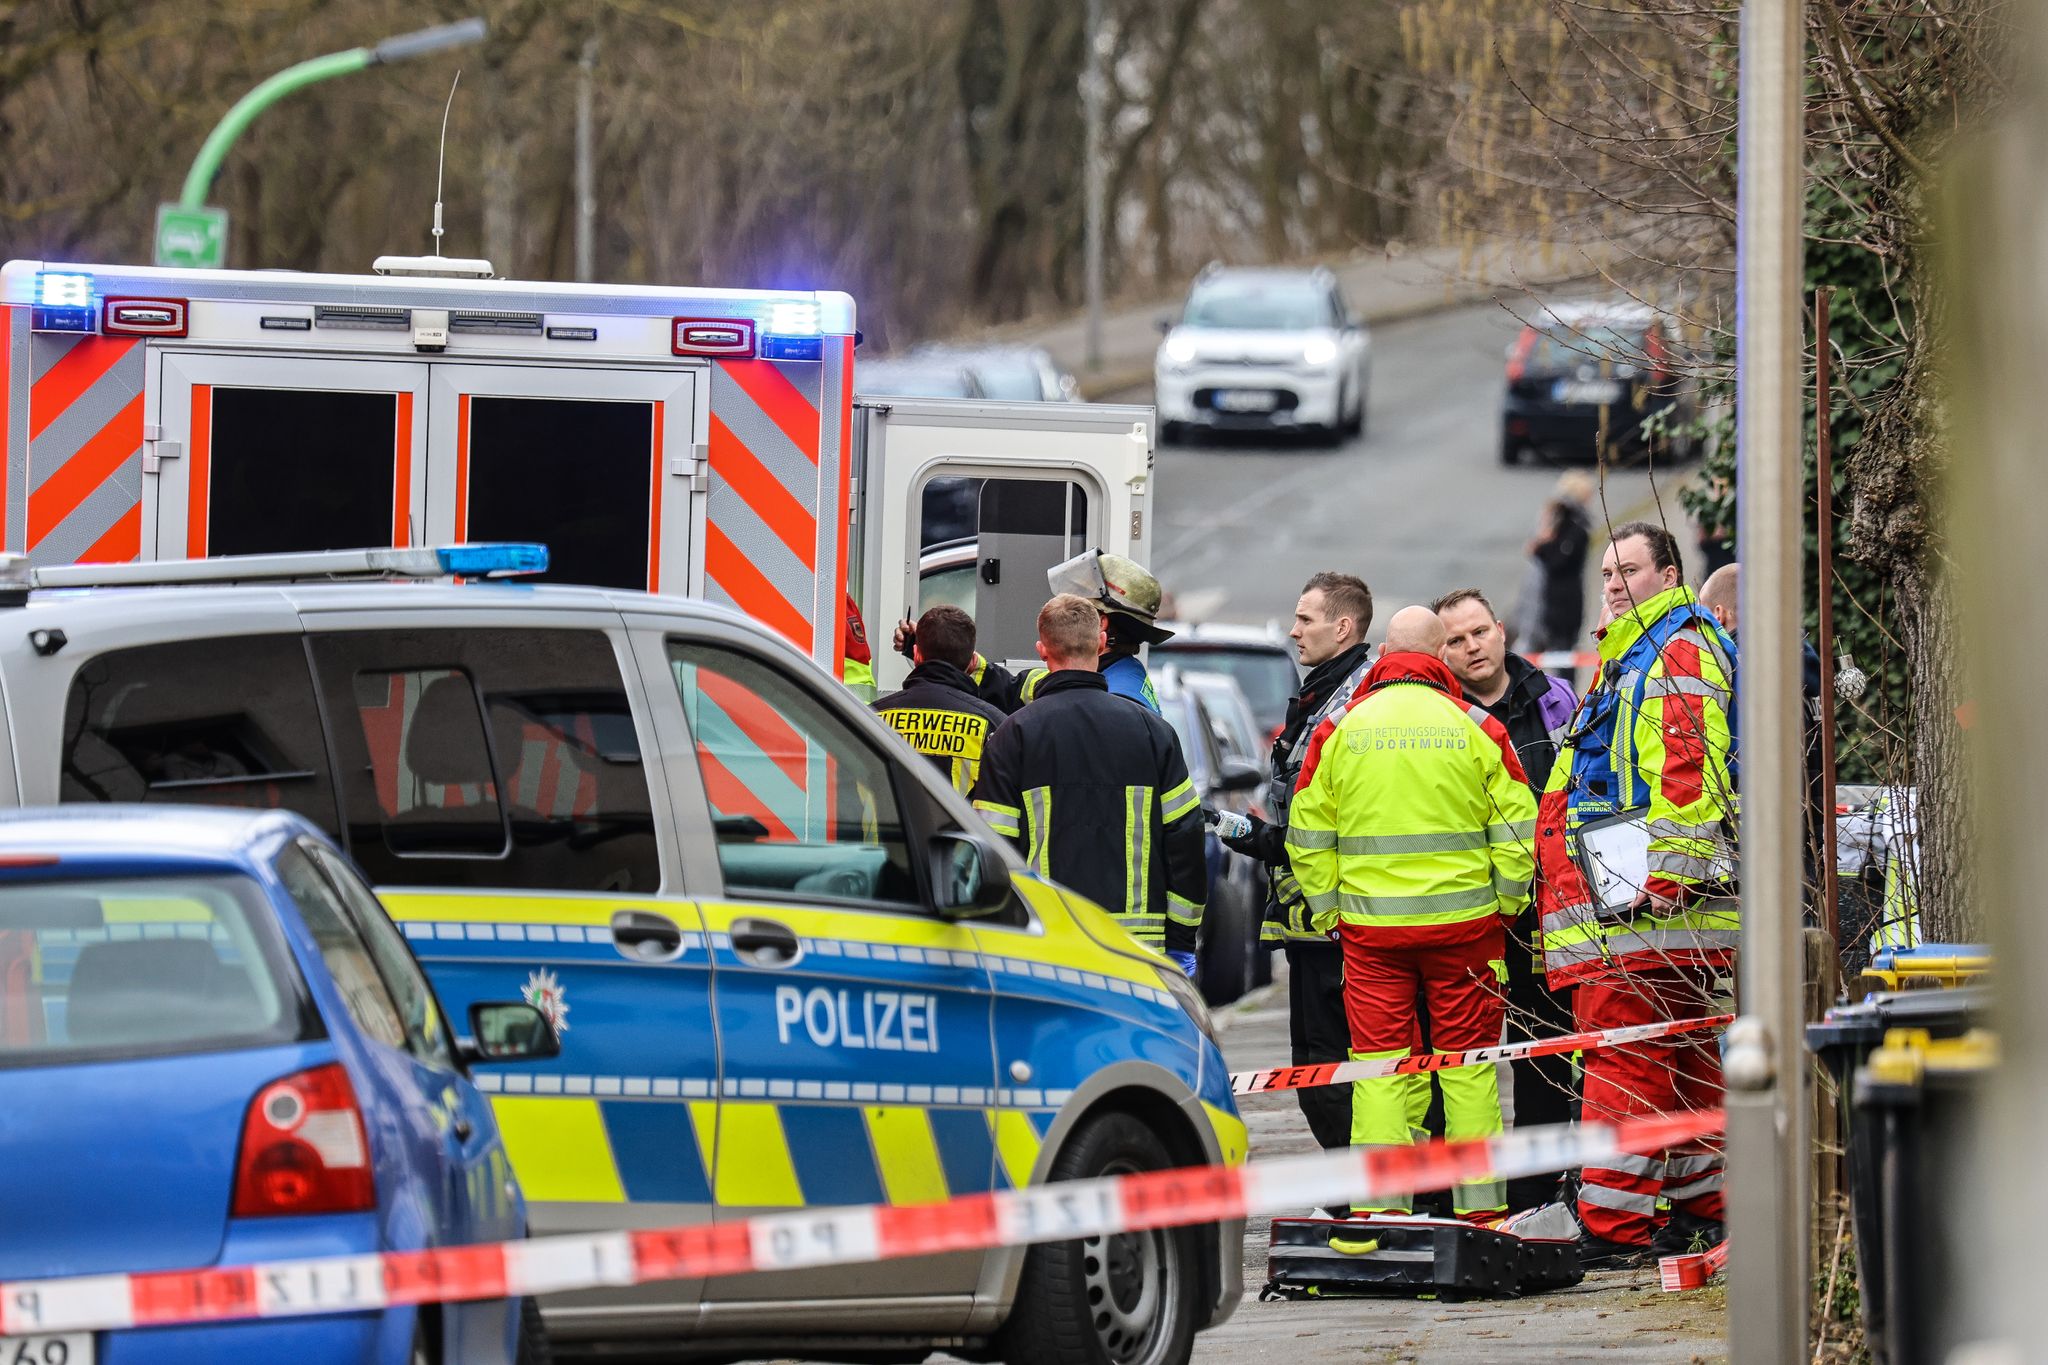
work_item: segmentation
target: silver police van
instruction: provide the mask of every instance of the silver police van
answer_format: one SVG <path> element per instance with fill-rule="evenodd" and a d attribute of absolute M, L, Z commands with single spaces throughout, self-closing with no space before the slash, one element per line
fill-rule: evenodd
<path fill-rule="evenodd" d="M 1042 1182 L 1245 1159 L 1246 1138 L 1199 994 L 1096 907 L 1035 878 L 956 793 L 814 663 L 741 614 L 701 602 L 626 591 L 520 584 L 512 575 L 545 567 L 544 548 L 493 544 L 39 568 L 0 559 L 0 802 L 186 803 L 291 808 L 333 834 L 368 874 L 453 1014 L 513 990 L 548 1013 L 562 1040 L 559 1058 L 518 1068 L 478 1067 L 539 1233 L 703 1224 L 814 1205 L 922 1204 Z M 1243 1225 L 1235 1223 L 863 1265 L 644 1285 L 560 1296 L 543 1307 L 557 1342 L 723 1359 L 779 1352 L 917 1360 L 935 1348 L 1012 1361 L 1176 1365 L 1240 1300 Z"/>

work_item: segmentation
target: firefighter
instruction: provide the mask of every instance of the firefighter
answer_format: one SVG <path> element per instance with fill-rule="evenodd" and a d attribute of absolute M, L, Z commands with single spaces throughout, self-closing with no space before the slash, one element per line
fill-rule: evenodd
<path fill-rule="evenodd" d="M 1096 602 L 1105 619 L 1104 647 L 1099 669 L 1110 692 L 1136 701 L 1157 715 L 1160 711 L 1157 695 L 1138 650 L 1144 645 L 1162 643 L 1174 634 L 1156 623 L 1163 595 L 1157 579 L 1141 565 L 1122 556 L 1091 549 L 1048 570 L 1049 585 L 1054 594 L 1070 593 Z M 1033 700 L 1042 676 L 1035 672 L 1024 679 L 1023 701 Z"/>
<path fill-rule="evenodd" d="M 1037 653 L 1048 669 L 1032 703 L 1005 720 L 986 743 L 972 799 L 993 830 L 1013 840 L 1036 873 L 1092 900 L 1115 916 L 1138 940 L 1163 951 L 1193 977 L 1196 939 L 1207 890 L 1207 864 L 1199 802 L 1172 728 L 1162 719 L 1112 697 L 1097 665 L 1108 627 L 1095 602 L 1072 594 L 1055 595 L 1039 613 Z"/>
<path fill-rule="evenodd" d="M 1676 539 L 1662 526 L 1635 521 L 1616 529 L 1600 566 L 1608 624 L 1599 633 L 1600 676 L 1569 728 L 1542 798 L 1538 826 L 1539 908 L 1546 977 L 1553 990 L 1573 990 L 1576 1027 L 1592 1031 L 1716 1012 L 1722 980 L 1732 973 L 1740 928 L 1734 876 L 1736 660 L 1735 644 L 1684 583 Z M 1582 1170 L 1575 1205 L 1584 1230 L 1581 1261 L 1592 1267 L 1629 1264 L 1722 1238 L 1722 1165 L 1718 1142 L 1699 1142 L 1644 1156 L 1619 1156 Z M 1613 1120 L 1722 1104 L 1717 1038 L 1695 1033 L 1643 1044 L 1588 1050 L 1583 1061 L 1583 1114 L 1589 1120 Z M 1596 830 L 1600 839 L 1635 839 L 1636 858 L 1646 870 L 1642 885 L 1611 892 L 1598 904 L 1578 857 Z M 1659 1197 L 1671 1205 L 1669 1222 L 1658 1227 Z"/>
<path fill-rule="evenodd" d="M 1290 867 L 1284 843 L 1287 814 L 1307 749 L 1319 723 L 1348 702 L 1372 665 L 1365 637 L 1373 615 L 1368 585 L 1353 575 L 1322 571 L 1309 579 L 1299 597 L 1290 636 L 1296 643 L 1299 661 L 1309 670 L 1273 744 L 1268 800 L 1275 824 L 1251 816 L 1251 832 L 1223 839 L 1224 844 L 1261 862 L 1268 869 L 1269 891 L 1261 942 L 1281 945 L 1289 961 L 1291 1062 L 1296 1066 L 1345 1061 L 1349 1050 L 1349 1028 L 1344 1009 L 1341 949 L 1308 923 L 1307 907 Z M 1296 1097 L 1315 1139 L 1327 1150 L 1350 1145 L 1351 1095 L 1344 1087 L 1298 1088 Z"/>
<path fill-rule="evenodd" d="M 975 658 L 975 624 L 963 609 L 942 604 L 926 611 L 916 624 L 912 638 L 913 667 L 902 690 L 873 702 L 873 708 L 917 751 L 926 755 L 964 796 L 973 789 L 987 737 L 1006 719 L 1004 711 L 980 698 L 966 668 Z"/>
<path fill-rule="evenodd" d="M 1394 615 L 1380 656 L 1350 706 L 1318 727 L 1290 811 L 1286 848 L 1317 927 L 1336 927 L 1344 958 L 1344 991 L 1355 1061 L 1407 1056 L 1416 1049 L 1418 988 L 1427 1008 L 1432 1049 L 1449 1052 L 1496 1044 L 1504 1026 L 1504 924 L 1527 904 L 1532 866 L 1529 838 L 1537 809 L 1503 725 L 1463 699 L 1458 682 L 1441 658 L 1447 636 L 1434 611 L 1411 606 Z M 1362 1081 L 1353 1086 L 1352 1142 L 1364 1146 L 1407 1146 L 1418 1095 L 1426 1093 L 1429 1077 L 1420 1074 Z M 1496 1067 L 1485 1065 L 1442 1070 L 1446 1136 L 1454 1140 L 1490 1137 L 1503 1129 Z M 1452 1188 L 1452 1212 L 1468 1222 L 1495 1222 L 1506 1213 L 1504 1184 L 1480 1176 Z M 1408 1213 L 1409 1200 L 1394 1194 L 1353 1214 Z"/>

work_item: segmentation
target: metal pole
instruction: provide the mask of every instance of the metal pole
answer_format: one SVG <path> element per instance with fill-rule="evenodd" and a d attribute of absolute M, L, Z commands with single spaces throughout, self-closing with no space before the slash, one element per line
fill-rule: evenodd
<path fill-rule="evenodd" d="M 1833 613 L 1831 356 L 1830 289 L 1823 287 L 1815 291 L 1814 305 L 1816 425 L 1817 525 L 1817 646 L 1822 672 L 1819 710 L 1822 807 L 1820 860 L 1821 926 L 1830 944 L 1839 949 L 1838 925 L 1837 830 L 1834 818 L 1836 775 L 1836 734 L 1834 692 L 1831 682 L 1835 665 Z"/>
<path fill-rule="evenodd" d="M 284 97 L 314 83 L 367 68 L 481 41 L 487 34 L 486 22 L 479 17 L 392 37 L 372 46 L 324 55 L 297 64 L 266 78 L 231 107 L 205 140 L 184 181 L 179 204 L 186 209 L 203 209 L 211 185 L 232 145 L 260 113 Z"/>
<path fill-rule="evenodd" d="M 1085 369 L 1098 373 L 1102 367 L 1103 253 L 1105 176 L 1103 137 L 1106 76 L 1103 64 L 1102 0 L 1088 0 L 1086 16 L 1084 90 L 1085 144 L 1084 148 L 1086 337 Z"/>
<path fill-rule="evenodd" d="M 1801 286 L 1803 0 L 1743 0 L 1739 54 L 1737 333 L 1738 500 L 1741 573 L 1742 676 L 1739 701 L 1742 748 L 1741 852 L 1742 934 L 1740 997 L 1743 1013 L 1727 1038 L 1731 1359 L 1739 1365 L 1774 1365 L 1806 1357 L 1809 1284 L 1808 1069 L 1804 1058 L 1799 830 L 1802 806 L 1800 622 L 1803 506 Z"/>
<path fill-rule="evenodd" d="M 594 35 L 586 41 L 580 56 L 577 93 L 575 144 L 575 192 L 576 198 L 575 279 L 586 283 L 594 278 L 594 224 L 596 205 L 594 190 L 593 133 L 594 72 L 598 47 L 598 39 Z"/>

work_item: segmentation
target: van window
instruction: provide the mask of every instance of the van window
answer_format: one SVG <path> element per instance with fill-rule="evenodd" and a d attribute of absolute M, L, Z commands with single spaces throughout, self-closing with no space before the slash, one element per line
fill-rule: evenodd
<path fill-rule="evenodd" d="M 338 823 L 334 792 L 302 636 L 294 634 L 187 640 L 113 651 L 86 659 L 72 678 L 64 719 L 58 799 L 65 802 L 173 802 L 292 810 L 329 829 Z"/>
<path fill-rule="evenodd" d="M 207 478 L 208 522 L 204 554 L 221 555 L 337 549 L 392 543 L 393 494 L 400 406 L 397 394 L 221 387 L 213 389 Z"/>
<path fill-rule="evenodd" d="M 601 631 L 548 629 L 427 629 L 335 632 L 311 636 L 315 668 L 334 736 L 349 851 L 374 883 L 635 892 L 658 890 L 660 874 L 648 786 L 632 716 L 611 642 Z"/>
<path fill-rule="evenodd" d="M 920 904 L 889 760 L 797 681 L 758 658 L 702 643 L 671 639 L 667 648 L 713 814 L 716 842 L 727 894 L 893 906 Z"/>

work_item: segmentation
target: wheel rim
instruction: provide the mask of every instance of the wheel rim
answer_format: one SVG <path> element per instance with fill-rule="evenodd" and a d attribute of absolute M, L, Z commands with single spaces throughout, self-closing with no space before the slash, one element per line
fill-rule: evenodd
<path fill-rule="evenodd" d="M 1107 1357 L 1119 1365 L 1149 1365 L 1163 1358 L 1171 1343 L 1174 1308 L 1182 1294 L 1182 1265 L 1171 1233 L 1165 1230 L 1148 1230 L 1082 1239 L 1081 1245 L 1084 1289 L 1092 1328 Z M 1134 1173 L 1139 1169 L 1130 1162 L 1118 1162 L 1102 1172 L 1103 1176 Z"/>

